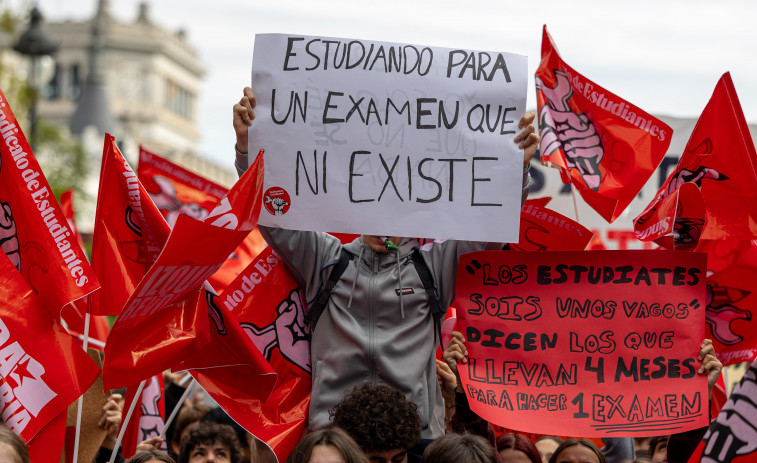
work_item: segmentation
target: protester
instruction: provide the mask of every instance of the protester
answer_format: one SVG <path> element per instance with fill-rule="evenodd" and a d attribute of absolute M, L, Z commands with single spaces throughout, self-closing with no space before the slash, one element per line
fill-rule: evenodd
<path fill-rule="evenodd" d="M 418 252 L 431 274 L 429 291 L 437 301 L 430 300 L 418 269 L 424 267 L 412 257 L 420 249 L 417 239 L 364 235 L 344 247 L 338 239 L 325 233 L 268 228 L 260 226 L 261 235 L 283 260 L 304 292 L 311 311 L 319 294 L 324 294 L 322 315 L 311 334 L 312 393 L 309 414 L 309 429 L 314 430 L 329 425 L 328 410 L 338 402 L 342 393 L 367 378 L 396 388 L 404 392 L 409 400 L 417 404 L 422 420 L 422 437 L 432 439 L 443 435 L 445 429 L 443 401 L 436 377 L 435 351 L 438 344 L 435 314 L 445 311 L 453 299 L 458 260 L 460 254 L 487 249 L 501 249 L 503 244 L 448 240 Z M 236 134 L 236 167 L 241 175 L 252 160 L 247 155 L 248 129 L 254 118 L 255 98 L 249 86 L 233 109 L 233 123 Z M 533 125 L 534 113 L 526 113 L 519 122 L 521 132 L 513 139 L 524 150 L 522 202 L 527 196 L 531 183 L 527 170 L 536 151 L 539 138 Z M 322 291 L 343 251 L 348 252 L 349 262 L 331 294 Z M 403 290 L 394 292 L 399 282 Z"/>
<path fill-rule="evenodd" d="M 201 418 L 200 422 L 212 422 L 229 426 L 234 430 L 241 447 L 242 459 L 246 462 L 251 460 L 251 456 L 250 443 L 254 437 L 251 434 L 235 421 L 220 407 L 213 407 Z"/>
<path fill-rule="evenodd" d="M 525 436 L 521 434 L 506 433 L 496 438 L 496 449 L 500 456 L 502 463 L 540 463 L 542 458 L 539 452 L 533 443 Z"/>
<path fill-rule="evenodd" d="M 402 392 L 389 386 L 366 382 L 350 390 L 339 403 L 329 411 L 334 426 L 340 427 L 352 437 L 370 460 L 377 463 L 380 461 L 396 463 L 408 462 L 408 454 L 421 438 L 421 421 L 416 404 L 407 400 Z M 413 454 L 419 458 L 422 451 Z"/>
<path fill-rule="evenodd" d="M 20 437 L 4 425 L 0 424 L 0 462 L 5 463 L 29 463 L 29 457 L 26 445 Z"/>
<path fill-rule="evenodd" d="M 663 463 L 667 461 L 667 450 L 668 440 L 670 436 L 665 435 L 663 436 L 656 436 L 651 438 L 649 442 L 649 452 L 651 456 L 651 463 Z"/>
<path fill-rule="evenodd" d="M 98 422 L 98 426 L 102 429 L 108 430 L 94 459 L 94 463 L 104 463 L 109 462 L 112 452 L 117 440 L 118 434 L 122 419 L 123 395 L 118 393 L 110 394 L 102 408 L 102 414 Z M 114 463 L 120 463 L 124 462 L 121 452 L 120 446 Z"/>
<path fill-rule="evenodd" d="M 287 462 L 292 463 L 368 463 L 368 459 L 358 445 L 345 431 L 338 427 L 332 426 L 306 434 L 293 450 Z"/>
<path fill-rule="evenodd" d="M 635 448 L 639 445 L 634 438 L 628 437 L 606 437 L 601 439 L 603 446 L 601 450 L 608 462 L 609 463 L 624 463 L 635 458 L 639 455 L 635 452 Z M 648 437 L 645 442 L 648 444 Z M 646 452 L 646 449 L 642 451 Z"/>
<path fill-rule="evenodd" d="M 202 418 L 210 409 L 208 405 L 201 403 L 188 406 L 183 406 L 179 412 L 172 426 L 173 432 L 171 439 L 171 444 L 169 450 L 169 455 L 176 459 L 180 450 L 180 445 L 181 441 L 193 428 L 197 426 Z"/>
<path fill-rule="evenodd" d="M 160 451 L 153 451 L 142 451 L 138 452 L 132 457 L 125 462 L 127 463 L 176 463 L 175 460 L 166 454 Z"/>
<path fill-rule="evenodd" d="M 135 453 L 148 452 L 160 452 L 162 446 L 164 442 L 164 438 L 160 436 L 155 436 L 145 440 L 141 442 L 136 446 Z"/>
<path fill-rule="evenodd" d="M 607 463 L 606 458 L 592 442 L 586 440 L 568 439 L 559 445 L 550 459 L 548 463 Z"/>
<path fill-rule="evenodd" d="M 553 436 L 543 436 L 536 440 L 534 444 L 540 455 L 542 463 L 547 463 L 554 452 L 557 448 L 563 441 L 559 437 Z"/>
<path fill-rule="evenodd" d="M 182 440 L 178 463 L 242 463 L 242 453 L 239 441 L 235 432 L 230 426 L 211 422 L 202 422 L 193 429 Z"/>
<path fill-rule="evenodd" d="M 483 437 L 470 434 L 462 434 L 450 433 L 434 441 L 428 446 L 423 454 L 422 463 L 497 463 L 497 454 L 493 447 Z"/>
<path fill-rule="evenodd" d="M 452 421 L 456 408 L 455 401 L 455 392 L 457 388 L 457 378 L 455 374 L 451 369 L 447 363 L 441 360 L 436 360 L 437 377 L 442 394 L 444 406 L 444 412 L 445 432 L 453 432 Z"/>

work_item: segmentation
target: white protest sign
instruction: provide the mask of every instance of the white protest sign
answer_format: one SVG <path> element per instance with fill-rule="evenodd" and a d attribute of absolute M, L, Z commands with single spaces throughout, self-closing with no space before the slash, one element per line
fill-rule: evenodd
<path fill-rule="evenodd" d="M 281 228 L 379 235 L 504 242 L 517 242 L 521 201 L 523 153 L 513 141 L 526 105 L 527 58 L 521 55 L 359 40 L 260 33 L 255 39 L 251 84 L 257 100 L 256 118 L 249 132 L 249 153 L 265 150 L 264 208 L 258 223 Z"/>

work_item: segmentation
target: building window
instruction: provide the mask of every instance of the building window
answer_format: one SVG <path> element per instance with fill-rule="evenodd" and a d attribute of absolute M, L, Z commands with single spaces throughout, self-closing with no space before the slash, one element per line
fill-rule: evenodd
<path fill-rule="evenodd" d="M 194 98 L 193 94 L 170 79 L 167 78 L 165 82 L 166 84 L 164 100 L 164 107 L 170 111 L 186 119 L 192 120 Z"/>
<path fill-rule="evenodd" d="M 53 100 L 59 98 L 61 95 L 61 70 L 60 66 L 56 61 L 55 66 L 54 73 L 50 80 L 45 84 L 43 91 L 43 95 L 45 99 Z"/>
<path fill-rule="evenodd" d="M 67 90 L 67 96 L 72 100 L 78 100 L 81 92 L 80 72 L 80 68 L 79 64 L 73 64 L 69 70 L 69 82 Z"/>

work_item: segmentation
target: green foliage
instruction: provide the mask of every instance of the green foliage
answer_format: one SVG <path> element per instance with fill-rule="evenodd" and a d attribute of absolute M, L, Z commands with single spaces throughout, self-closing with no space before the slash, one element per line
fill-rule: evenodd
<path fill-rule="evenodd" d="M 69 133 L 67 129 L 49 124 L 43 119 L 39 119 L 37 125 L 37 146 L 35 154 L 42 170 L 54 194 L 58 198 L 63 191 L 70 189 L 76 191 L 80 198 L 87 195 L 81 184 L 88 175 L 90 168 L 86 153 L 80 141 Z"/>

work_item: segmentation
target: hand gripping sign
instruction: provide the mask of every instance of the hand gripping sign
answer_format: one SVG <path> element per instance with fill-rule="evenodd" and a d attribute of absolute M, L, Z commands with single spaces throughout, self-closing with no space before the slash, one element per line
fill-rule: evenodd
<path fill-rule="evenodd" d="M 472 410 L 494 424 L 522 431 L 559 435 L 579 435 L 591 437 L 666 434 L 705 426 L 709 417 L 705 375 L 697 374 L 699 349 L 704 336 L 705 286 L 705 260 L 703 254 L 657 250 L 651 251 L 535 252 L 495 251 L 465 254 L 459 262 L 455 304 L 470 359 L 458 367 Z"/>

